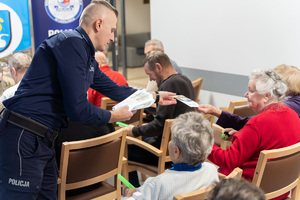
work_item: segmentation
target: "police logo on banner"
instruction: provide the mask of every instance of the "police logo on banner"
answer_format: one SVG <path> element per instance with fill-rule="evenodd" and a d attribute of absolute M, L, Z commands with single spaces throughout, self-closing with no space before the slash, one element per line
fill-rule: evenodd
<path fill-rule="evenodd" d="M 0 54 L 0 58 L 4 57 L 15 51 L 20 44 L 23 34 L 23 28 L 22 23 L 19 16 L 18 15 L 12 8 L 3 3 L 0 3 Z"/>
<path fill-rule="evenodd" d="M 45 0 L 45 9 L 49 17 L 56 22 L 64 24 L 72 22 L 76 20 L 80 15 L 82 11 L 83 7 L 83 5 L 82 0 Z"/>
<path fill-rule="evenodd" d="M 11 41 L 11 27 L 10 14 L 8 10 L 0 10 L 0 52 L 4 51 L 9 45 Z"/>

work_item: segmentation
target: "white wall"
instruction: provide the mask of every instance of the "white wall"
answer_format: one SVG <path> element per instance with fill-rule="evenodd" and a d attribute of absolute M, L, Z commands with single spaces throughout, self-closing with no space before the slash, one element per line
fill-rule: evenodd
<path fill-rule="evenodd" d="M 164 44 L 166 53 L 180 65 L 178 66 L 190 68 L 248 76 L 251 71 L 256 68 L 271 68 L 283 63 L 296 66 L 300 66 L 300 0 L 188 0 L 184 1 L 180 0 L 151 0 L 151 30 L 152 38 L 156 38 L 162 40 Z M 230 98 L 234 96 L 228 96 L 207 91 L 208 92 L 200 92 L 200 97 L 202 103 L 212 103 L 218 107 L 228 105 Z"/>
<path fill-rule="evenodd" d="M 143 0 L 125 0 L 125 14 L 126 34 L 140 33 L 143 32 L 150 32 L 150 4 L 145 4 L 144 5 Z M 116 6 L 119 12 L 118 23 L 118 34 L 122 33 L 121 32 L 121 23 L 120 18 L 121 14 L 120 7 L 120 0 L 118 0 Z"/>

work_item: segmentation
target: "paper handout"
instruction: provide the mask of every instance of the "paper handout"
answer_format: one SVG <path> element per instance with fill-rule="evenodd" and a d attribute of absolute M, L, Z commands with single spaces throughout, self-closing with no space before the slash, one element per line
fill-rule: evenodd
<path fill-rule="evenodd" d="M 189 106 L 190 107 L 198 107 L 199 105 L 198 103 L 188 98 L 183 95 L 175 95 L 174 98 Z"/>
<path fill-rule="evenodd" d="M 121 102 L 115 105 L 112 109 L 115 110 L 120 107 L 125 105 L 129 106 L 129 111 L 137 110 L 149 107 L 155 102 L 151 93 L 148 92 L 144 89 L 140 90 L 138 90 L 134 93 Z"/>

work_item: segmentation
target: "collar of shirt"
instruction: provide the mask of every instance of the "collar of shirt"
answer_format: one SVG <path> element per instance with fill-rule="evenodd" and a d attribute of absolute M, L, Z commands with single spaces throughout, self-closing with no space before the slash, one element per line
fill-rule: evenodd
<path fill-rule="evenodd" d="M 95 52 L 95 48 L 94 48 L 93 44 L 88 35 L 85 31 L 81 26 L 79 26 L 74 30 L 77 30 L 81 35 L 87 43 L 89 45 L 91 53 L 92 53 L 93 57 L 94 57 Z"/>
<path fill-rule="evenodd" d="M 169 169 L 171 170 L 180 171 L 194 171 L 199 170 L 202 166 L 202 164 L 196 165 L 190 165 L 186 163 L 175 163 L 177 164 L 172 164 L 173 168 Z"/>

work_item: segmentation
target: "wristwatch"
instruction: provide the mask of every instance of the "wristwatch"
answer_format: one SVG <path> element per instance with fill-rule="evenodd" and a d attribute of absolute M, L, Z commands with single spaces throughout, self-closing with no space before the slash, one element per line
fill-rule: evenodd
<path fill-rule="evenodd" d="M 155 91 L 156 95 L 156 98 L 155 103 L 158 104 L 160 98 L 159 93 L 158 91 Z"/>

